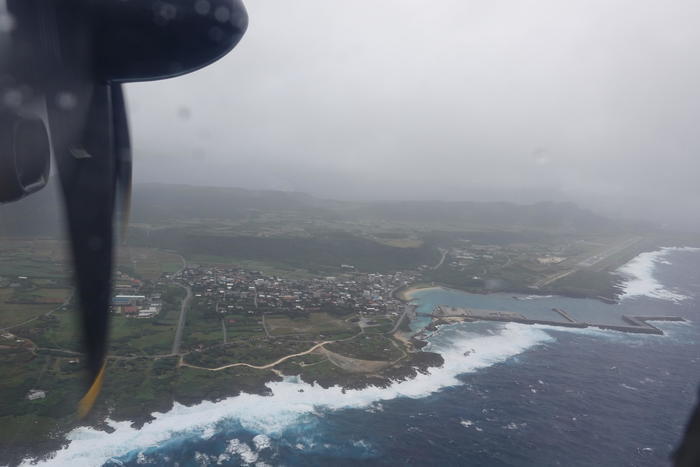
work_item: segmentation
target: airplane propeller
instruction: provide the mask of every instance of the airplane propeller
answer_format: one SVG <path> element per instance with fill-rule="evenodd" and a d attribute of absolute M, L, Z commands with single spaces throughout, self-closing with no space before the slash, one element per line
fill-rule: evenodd
<path fill-rule="evenodd" d="M 43 188 L 49 179 L 51 153 L 58 172 L 72 253 L 89 385 L 77 411 L 82 417 L 89 412 L 101 388 L 107 350 L 115 236 L 114 227 L 117 209 L 123 237 L 128 224 L 132 174 L 132 157 L 123 83 L 163 79 L 188 73 L 214 62 L 234 48 L 245 32 L 248 22 L 246 10 L 239 0 L 0 0 L 0 203 L 16 201 Z"/>

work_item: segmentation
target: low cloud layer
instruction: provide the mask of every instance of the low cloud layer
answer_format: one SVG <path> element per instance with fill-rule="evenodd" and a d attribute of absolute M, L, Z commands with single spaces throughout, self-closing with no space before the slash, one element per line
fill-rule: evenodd
<path fill-rule="evenodd" d="M 248 0 L 251 27 L 234 52 L 205 70 L 168 81 L 127 86 L 134 135 L 136 180 L 303 191 L 330 198 L 377 199 L 572 200 L 607 213 L 643 217 L 680 226 L 694 225 L 700 198 L 700 130 L 700 27 L 700 3 L 693 1 L 596 0 L 565 2 L 554 0 L 398 0 L 338 2 L 323 0 Z"/>

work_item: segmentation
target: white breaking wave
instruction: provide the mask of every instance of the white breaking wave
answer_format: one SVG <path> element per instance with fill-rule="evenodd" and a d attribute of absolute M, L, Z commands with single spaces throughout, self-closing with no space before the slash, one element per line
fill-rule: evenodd
<path fill-rule="evenodd" d="M 106 421 L 115 431 L 108 433 L 85 427 L 77 428 L 69 433 L 70 444 L 55 453 L 54 458 L 37 463 L 43 466 L 70 465 L 74 467 L 99 465 L 113 458 L 154 447 L 178 437 L 198 435 L 206 439 L 221 421 L 234 420 L 243 428 L 258 435 L 253 439 L 253 448 L 237 439 L 230 440 L 225 453 L 221 453 L 219 461 L 224 463 L 234 456 L 246 463 L 256 462 L 259 451 L 270 446 L 270 439 L 321 410 L 336 410 L 348 408 L 367 408 L 381 401 L 402 397 L 419 398 L 427 396 L 441 389 L 462 384 L 457 375 L 494 365 L 537 345 L 555 340 L 541 328 L 509 322 L 494 334 L 482 335 L 466 332 L 452 326 L 448 337 L 439 339 L 441 343 L 428 346 L 442 355 L 445 361 L 443 367 L 430 369 L 430 374 L 419 374 L 410 380 L 394 383 L 387 388 L 371 387 L 360 390 L 344 390 L 337 386 L 326 389 L 305 383 L 294 377 L 287 377 L 284 381 L 269 383 L 273 396 L 243 394 L 217 402 L 205 401 L 190 408 L 176 403 L 168 413 L 153 413 L 154 420 L 144 425 L 140 430 L 132 428 L 129 422 Z M 22 465 L 35 465 L 28 458 Z"/>
<path fill-rule="evenodd" d="M 622 275 L 627 279 L 623 286 L 624 291 L 621 297 L 623 299 L 638 296 L 645 296 L 658 299 L 678 302 L 690 298 L 674 290 L 665 288 L 654 276 L 654 272 L 657 264 L 672 264 L 665 258 L 671 251 L 687 251 L 700 252 L 700 248 L 682 247 L 665 247 L 655 251 L 642 253 L 618 269 L 617 272 Z"/>

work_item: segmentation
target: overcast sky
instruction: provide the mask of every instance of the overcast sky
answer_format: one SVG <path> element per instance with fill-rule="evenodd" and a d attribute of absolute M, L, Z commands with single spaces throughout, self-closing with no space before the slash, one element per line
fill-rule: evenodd
<path fill-rule="evenodd" d="M 572 1 L 550 0 L 248 0 L 249 30 L 236 49 L 216 64 L 182 78 L 127 86 L 133 132 L 136 181 L 221 185 L 302 191 L 325 197 L 348 199 L 572 200 L 608 213 L 623 212 L 665 220 L 699 216 L 700 198 L 700 56 L 700 1 L 602 0 Z"/>

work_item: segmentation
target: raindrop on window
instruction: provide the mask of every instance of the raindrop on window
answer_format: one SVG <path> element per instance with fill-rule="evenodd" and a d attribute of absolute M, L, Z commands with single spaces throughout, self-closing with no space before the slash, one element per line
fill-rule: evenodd
<path fill-rule="evenodd" d="M 14 30 L 15 26 L 15 21 L 14 17 L 10 14 L 6 12 L 0 12 L 0 33 L 8 33 Z"/>
<path fill-rule="evenodd" d="M 70 92 L 65 91 L 59 92 L 56 96 L 56 104 L 60 109 L 68 111 L 74 109 L 77 104 L 77 99 L 75 95 Z"/>
<path fill-rule="evenodd" d="M 216 20 L 222 23 L 229 21 L 230 17 L 230 10 L 225 6 L 220 6 L 215 9 L 214 15 Z"/>
<path fill-rule="evenodd" d="M 3 104 L 7 107 L 13 108 L 17 108 L 22 105 L 23 99 L 22 93 L 16 89 L 9 89 L 2 95 L 2 100 Z"/>
<path fill-rule="evenodd" d="M 155 8 L 155 16 L 154 21 L 159 25 L 164 25 L 175 18 L 177 13 L 177 9 L 173 4 L 163 2 L 158 4 Z"/>
<path fill-rule="evenodd" d="M 183 120 L 187 120 L 189 119 L 191 115 L 191 111 L 188 107 L 184 106 L 183 106 L 178 109 L 177 114 L 178 117 Z"/>
<path fill-rule="evenodd" d="M 207 0 L 198 0 L 194 5 L 195 12 L 201 15 L 205 15 L 208 14 L 211 8 L 210 2 Z"/>

